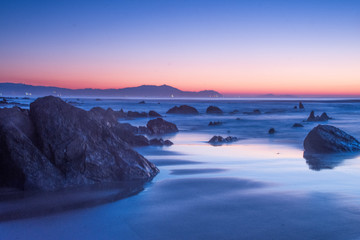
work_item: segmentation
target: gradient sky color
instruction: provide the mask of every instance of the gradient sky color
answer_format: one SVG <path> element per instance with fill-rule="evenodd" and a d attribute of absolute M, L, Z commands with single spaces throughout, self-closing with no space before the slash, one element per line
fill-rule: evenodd
<path fill-rule="evenodd" d="M 336 0 L 288 0 L 284 1 L 258 0 L 238 1 L 232 0 L 205 1 L 187 0 L 130 0 L 126 1 L 116 0 L 31 1 L 1 0 L 0 5 L 0 82 L 12 82 L 73 88 L 118 88 L 148 84 L 160 85 L 167 84 L 185 90 L 213 89 L 223 93 L 255 94 L 311 94 L 360 95 L 360 1 Z"/>

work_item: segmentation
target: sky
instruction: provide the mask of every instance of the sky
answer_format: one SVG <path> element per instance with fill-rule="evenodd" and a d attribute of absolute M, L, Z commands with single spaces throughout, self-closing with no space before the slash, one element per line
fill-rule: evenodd
<path fill-rule="evenodd" d="M 209 0 L 205 1 L 195 0 L 100 0 L 45 1 L 35 0 L 0 0 L 0 82 L 9 82 L 72 88 L 119 88 L 143 85 L 160 85 L 165 84 L 185 90 L 197 91 L 207 89 L 215 90 L 225 94 L 269 94 L 336 95 L 360 95 L 360 0 L 288 0 L 284 1 L 258 0 Z"/>

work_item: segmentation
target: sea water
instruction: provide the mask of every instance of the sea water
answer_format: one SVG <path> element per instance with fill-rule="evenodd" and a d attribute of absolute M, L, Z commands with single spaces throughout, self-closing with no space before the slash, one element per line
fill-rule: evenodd
<path fill-rule="evenodd" d="M 360 239 L 360 157 L 356 155 L 344 155 L 323 164 L 314 163 L 303 158 L 303 141 L 308 132 L 319 123 L 305 122 L 312 109 L 318 115 L 325 111 L 333 119 L 320 124 L 329 124 L 340 128 L 360 140 L 360 101 L 345 99 L 307 99 L 303 102 L 305 109 L 293 108 L 298 105 L 298 99 L 222 99 L 218 100 L 196 99 L 146 99 L 144 104 L 138 104 L 143 99 L 103 99 L 99 101 L 92 99 L 66 99 L 78 107 L 88 110 L 95 106 L 127 111 L 146 111 L 153 110 L 163 115 L 165 120 L 175 123 L 179 129 L 179 133 L 161 136 L 165 139 L 169 139 L 175 144 L 169 147 L 141 147 L 135 149 L 160 168 L 160 173 L 137 194 L 127 198 L 94 206 L 10 221 L 0 222 L 0 239 Z M 165 114 L 169 108 L 184 104 L 196 107 L 201 114 L 194 116 Z M 220 146 L 213 146 L 208 143 L 209 139 L 215 135 L 239 137 L 240 141 Z M 149 118 L 119 120 L 137 126 L 145 126 Z M 217 115 L 206 114 L 206 108 L 211 105 L 217 106 L 223 110 L 225 114 Z M 222 121 L 222 126 L 208 126 L 210 121 Z M 300 123 L 305 127 L 299 128 L 292 128 L 293 123 Z M 247 114 L 255 109 L 260 110 L 261 114 Z M 275 134 L 267 133 L 270 128 L 275 128 Z M 10 203 L 0 202 L 4 206 Z"/>

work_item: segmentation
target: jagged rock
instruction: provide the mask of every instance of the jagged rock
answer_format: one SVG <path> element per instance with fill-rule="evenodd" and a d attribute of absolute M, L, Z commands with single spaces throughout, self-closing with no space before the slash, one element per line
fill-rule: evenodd
<path fill-rule="evenodd" d="M 243 112 L 244 114 L 251 115 L 257 115 L 261 114 L 261 111 L 259 109 L 255 109 L 251 112 Z"/>
<path fill-rule="evenodd" d="M 139 154 L 130 148 L 129 144 L 122 139 L 128 137 L 119 135 L 123 130 L 130 134 L 128 127 L 123 126 L 111 117 L 98 114 L 97 110 L 87 112 L 64 102 L 58 98 L 50 96 L 38 99 L 30 105 L 30 111 L 17 108 L 0 110 L 0 184 L 4 187 L 15 187 L 26 190 L 30 189 L 53 190 L 71 186 L 107 182 L 114 182 L 126 180 L 137 180 L 148 181 L 158 173 L 158 169 Z"/>
<path fill-rule="evenodd" d="M 169 140 L 164 140 L 161 138 L 159 139 L 155 138 L 150 140 L 150 145 L 159 146 L 170 146 L 174 144 Z"/>
<path fill-rule="evenodd" d="M 274 128 L 270 128 L 268 132 L 270 134 L 274 134 L 275 133 L 275 129 Z"/>
<path fill-rule="evenodd" d="M 148 114 L 145 112 L 140 112 L 142 113 L 138 112 L 128 111 L 127 113 L 127 117 L 130 118 L 144 118 L 148 117 Z"/>
<path fill-rule="evenodd" d="M 158 119 L 155 119 L 148 121 L 147 126 L 151 134 L 162 134 L 173 133 L 178 132 L 178 129 L 176 125 L 167 121 L 166 121 L 161 118 L 156 118 Z"/>
<path fill-rule="evenodd" d="M 230 143 L 240 140 L 236 137 L 229 136 L 225 138 L 224 138 L 221 136 L 214 136 L 207 142 L 213 145 L 221 145 L 226 143 Z"/>
<path fill-rule="evenodd" d="M 172 108 L 167 111 L 167 114 L 187 114 L 196 115 L 200 113 L 193 107 L 185 105 L 182 105 L 179 107 L 176 106 Z"/>
<path fill-rule="evenodd" d="M 293 127 L 293 128 L 304 127 L 302 124 L 298 123 L 294 123 L 292 127 Z"/>
<path fill-rule="evenodd" d="M 315 116 L 314 111 L 311 111 L 311 112 L 307 120 L 309 122 L 327 121 L 331 119 L 325 112 L 320 115 L 322 116 Z"/>
<path fill-rule="evenodd" d="M 215 106 L 209 106 L 206 111 L 207 114 L 222 114 L 223 112 L 221 109 Z"/>
<path fill-rule="evenodd" d="M 150 112 L 149 110 L 148 116 L 151 117 L 162 117 L 160 114 L 152 110 Z"/>
<path fill-rule="evenodd" d="M 209 122 L 208 126 L 217 126 L 222 125 L 222 122 L 220 121 L 216 121 L 212 122 L 213 121 Z"/>
<path fill-rule="evenodd" d="M 325 153 L 355 152 L 360 151 L 360 142 L 356 139 L 350 135 L 341 130 L 340 129 L 330 125 L 319 125 L 314 128 L 309 132 L 304 141 L 304 147 L 305 151 L 304 154 Z"/>
<path fill-rule="evenodd" d="M 304 106 L 302 102 L 299 102 L 299 109 L 304 109 Z"/>

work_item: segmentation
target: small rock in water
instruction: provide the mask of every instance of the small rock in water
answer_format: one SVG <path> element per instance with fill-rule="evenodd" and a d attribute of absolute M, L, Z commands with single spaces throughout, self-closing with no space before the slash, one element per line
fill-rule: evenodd
<path fill-rule="evenodd" d="M 294 106 L 294 109 L 297 109 L 297 106 Z"/>
<path fill-rule="evenodd" d="M 230 114 L 234 114 L 239 113 L 239 110 L 234 110 L 230 112 Z"/>
<path fill-rule="evenodd" d="M 149 116 L 150 117 L 162 117 L 160 114 L 152 110 L 151 111 L 150 110 L 148 114 Z"/>
<path fill-rule="evenodd" d="M 215 106 L 209 106 L 206 111 L 207 114 L 222 114 L 223 112 L 221 109 Z"/>
<path fill-rule="evenodd" d="M 302 124 L 298 123 L 294 123 L 292 127 L 293 127 L 293 128 L 304 127 Z"/>
<path fill-rule="evenodd" d="M 251 115 L 257 115 L 261 114 L 261 111 L 259 109 L 255 109 L 251 112 L 243 112 L 244 114 Z"/>
<path fill-rule="evenodd" d="M 174 144 L 169 140 L 164 140 L 161 138 L 159 139 L 155 138 L 150 140 L 150 145 L 159 146 L 170 146 Z"/>
<path fill-rule="evenodd" d="M 182 105 L 179 107 L 176 106 L 172 108 L 167 111 L 167 114 L 188 114 L 195 115 L 199 114 L 198 110 L 193 107 L 186 105 Z"/>
<path fill-rule="evenodd" d="M 274 134 L 275 133 L 275 129 L 274 128 L 270 128 L 268 132 L 270 134 Z"/>
<path fill-rule="evenodd" d="M 214 136 L 207 142 L 213 145 L 221 145 L 226 143 L 230 143 L 240 140 L 236 137 L 229 136 L 225 138 L 224 138 L 221 136 Z"/>
<path fill-rule="evenodd" d="M 330 125 L 319 125 L 312 129 L 305 138 L 304 143 L 305 154 L 320 153 L 332 153 L 351 152 L 355 152 L 360 151 L 360 142 L 352 136 L 341 130 L 340 129 Z"/>
<path fill-rule="evenodd" d="M 140 101 L 139 104 L 145 104 L 145 101 Z"/>
<path fill-rule="evenodd" d="M 302 102 L 299 102 L 299 109 L 304 109 L 304 106 Z"/>
<path fill-rule="evenodd" d="M 209 126 L 217 126 L 222 125 L 222 122 L 220 121 L 213 121 L 215 122 L 211 121 L 208 125 Z"/>

